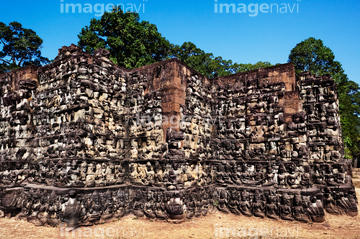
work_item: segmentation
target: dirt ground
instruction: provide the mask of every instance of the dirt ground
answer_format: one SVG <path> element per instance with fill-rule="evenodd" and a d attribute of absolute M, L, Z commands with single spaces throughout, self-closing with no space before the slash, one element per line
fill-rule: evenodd
<path fill-rule="evenodd" d="M 253 217 L 238 216 L 230 214 L 215 213 L 204 217 L 198 218 L 179 224 L 172 224 L 168 222 L 144 219 L 138 219 L 131 215 L 109 223 L 88 227 L 83 227 L 68 233 L 64 228 L 60 227 L 55 228 L 47 227 L 37 227 L 28 222 L 2 218 L 0 220 L 0 238 L 108 238 L 157 238 L 155 239 L 165 238 L 260 238 L 360 238 L 360 220 L 359 216 L 355 217 L 326 215 L 326 222 L 309 224 L 287 221 L 277 221 L 266 218 L 262 219 Z M 360 198 L 360 188 L 356 189 L 358 198 Z M 354 178 L 355 181 L 360 179 Z"/>

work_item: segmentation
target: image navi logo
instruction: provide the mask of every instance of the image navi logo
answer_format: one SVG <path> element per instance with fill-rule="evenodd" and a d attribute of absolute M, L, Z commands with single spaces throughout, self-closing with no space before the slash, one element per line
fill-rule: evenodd
<path fill-rule="evenodd" d="M 251 3 L 247 4 L 243 3 L 222 3 L 218 0 L 214 0 L 214 13 L 230 13 L 247 14 L 251 17 L 255 17 L 259 15 L 259 13 L 267 14 L 278 13 L 284 14 L 289 13 L 291 14 L 300 12 L 300 4 L 301 0 L 297 0 L 293 3 Z"/>
<path fill-rule="evenodd" d="M 89 3 L 66 3 L 65 0 L 60 0 L 60 13 L 81 13 L 92 14 L 94 13 L 96 17 L 99 17 L 103 15 L 105 11 L 107 12 L 111 12 L 114 8 L 119 7 L 125 12 L 128 12 L 145 13 L 145 2 L 147 2 L 147 0 L 143 0 L 143 3 L 135 4 L 137 3 L 106 3 L 108 4 L 102 3 L 97 3 L 93 4 Z"/>

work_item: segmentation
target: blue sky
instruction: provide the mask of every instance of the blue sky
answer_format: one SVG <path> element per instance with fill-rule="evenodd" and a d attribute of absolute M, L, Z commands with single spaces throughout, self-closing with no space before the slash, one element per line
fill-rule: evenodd
<path fill-rule="evenodd" d="M 101 4 L 123 4 L 127 7 L 138 7 L 141 19 L 157 25 L 159 32 L 171 42 L 177 44 L 181 44 L 185 41 L 190 41 L 194 43 L 200 48 L 215 55 L 241 63 L 255 63 L 259 61 L 268 61 L 272 63 L 286 63 L 291 49 L 298 43 L 310 37 L 322 39 L 325 45 L 332 49 L 338 61 L 342 63 L 344 69 L 350 80 L 360 83 L 359 61 L 360 51 L 360 0 L 354 0 L 227 0 L 200 0 L 196 1 L 184 0 L 180 1 L 150 0 L 57 0 L 35 1 L 14 1 L 2 1 L 0 11 L 0 21 L 7 24 L 12 21 L 18 21 L 26 28 L 31 28 L 44 40 L 42 52 L 44 56 L 53 59 L 57 54 L 59 48 L 64 45 L 77 44 L 78 40 L 77 35 L 84 26 L 89 25 L 91 19 L 96 17 L 101 9 Z M 87 2 L 93 7 L 93 13 L 66 13 L 66 8 L 61 14 L 61 6 L 80 3 L 83 8 Z M 246 13 L 240 12 L 220 13 L 220 4 L 233 4 L 246 7 Z M 286 13 L 277 13 L 276 5 L 274 5 L 272 13 L 263 5 L 263 12 L 259 11 L 262 4 L 274 4 L 281 6 L 288 5 L 281 11 Z M 254 17 L 256 8 L 251 3 L 258 5 L 258 15 Z M 95 4 L 99 4 L 95 9 Z"/>

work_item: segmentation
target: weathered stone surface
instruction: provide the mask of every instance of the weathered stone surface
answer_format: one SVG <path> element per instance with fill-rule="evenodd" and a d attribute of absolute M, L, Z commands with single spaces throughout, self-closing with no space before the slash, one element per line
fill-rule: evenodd
<path fill-rule="evenodd" d="M 351 179 L 350 163 L 345 162 L 335 82 L 326 76 L 313 76 L 307 72 L 296 78 L 293 65 L 288 64 L 212 79 L 208 79 L 176 59 L 161 62 L 129 71 L 115 65 L 109 60 L 109 53 L 101 48 L 91 55 L 73 45 L 61 48 L 54 62 L 42 67 L 28 67 L 0 75 L 0 216 L 12 216 L 27 220 L 37 225 L 57 225 L 63 221 L 70 227 L 100 223 L 132 213 L 137 216 L 180 222 L 188 218 L 203 216 L 214 211 L 277 219 L 320 222 L 324 220 L 324 213 L 357 215 L 357 199 Z"/>

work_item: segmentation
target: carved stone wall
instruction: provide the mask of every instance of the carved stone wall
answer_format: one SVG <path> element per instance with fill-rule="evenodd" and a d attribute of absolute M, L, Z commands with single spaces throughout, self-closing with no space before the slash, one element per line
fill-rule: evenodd
<path fill-rule="evenodd" d="M 61 48 L 55 62 L 42 67 L 28 67 L 0 75 L 0 216 L 14 216 L 25 219 L 37 225 L 57 225 L 63 221 L 70 227 L 99 223 L 131 213 L 143 217 L 181 221 L 189 218 L 202 216 L 217 210 L 223 212 L 278 219 L 322 222 L 326 213 L 357 215 L 357 200 L 351 177 L 351 168 L 344 158 L 336 85 L 328 76 L 313 76 L 305 72 L 296 78 L 293 65 L 288 64 L 212 79 L 208 79 L 176 59 L 166 61 L 132 70 L 124 69 L 113 64 L 107 51 L 99 49 L 92 56 L 73 45 Z"/>

